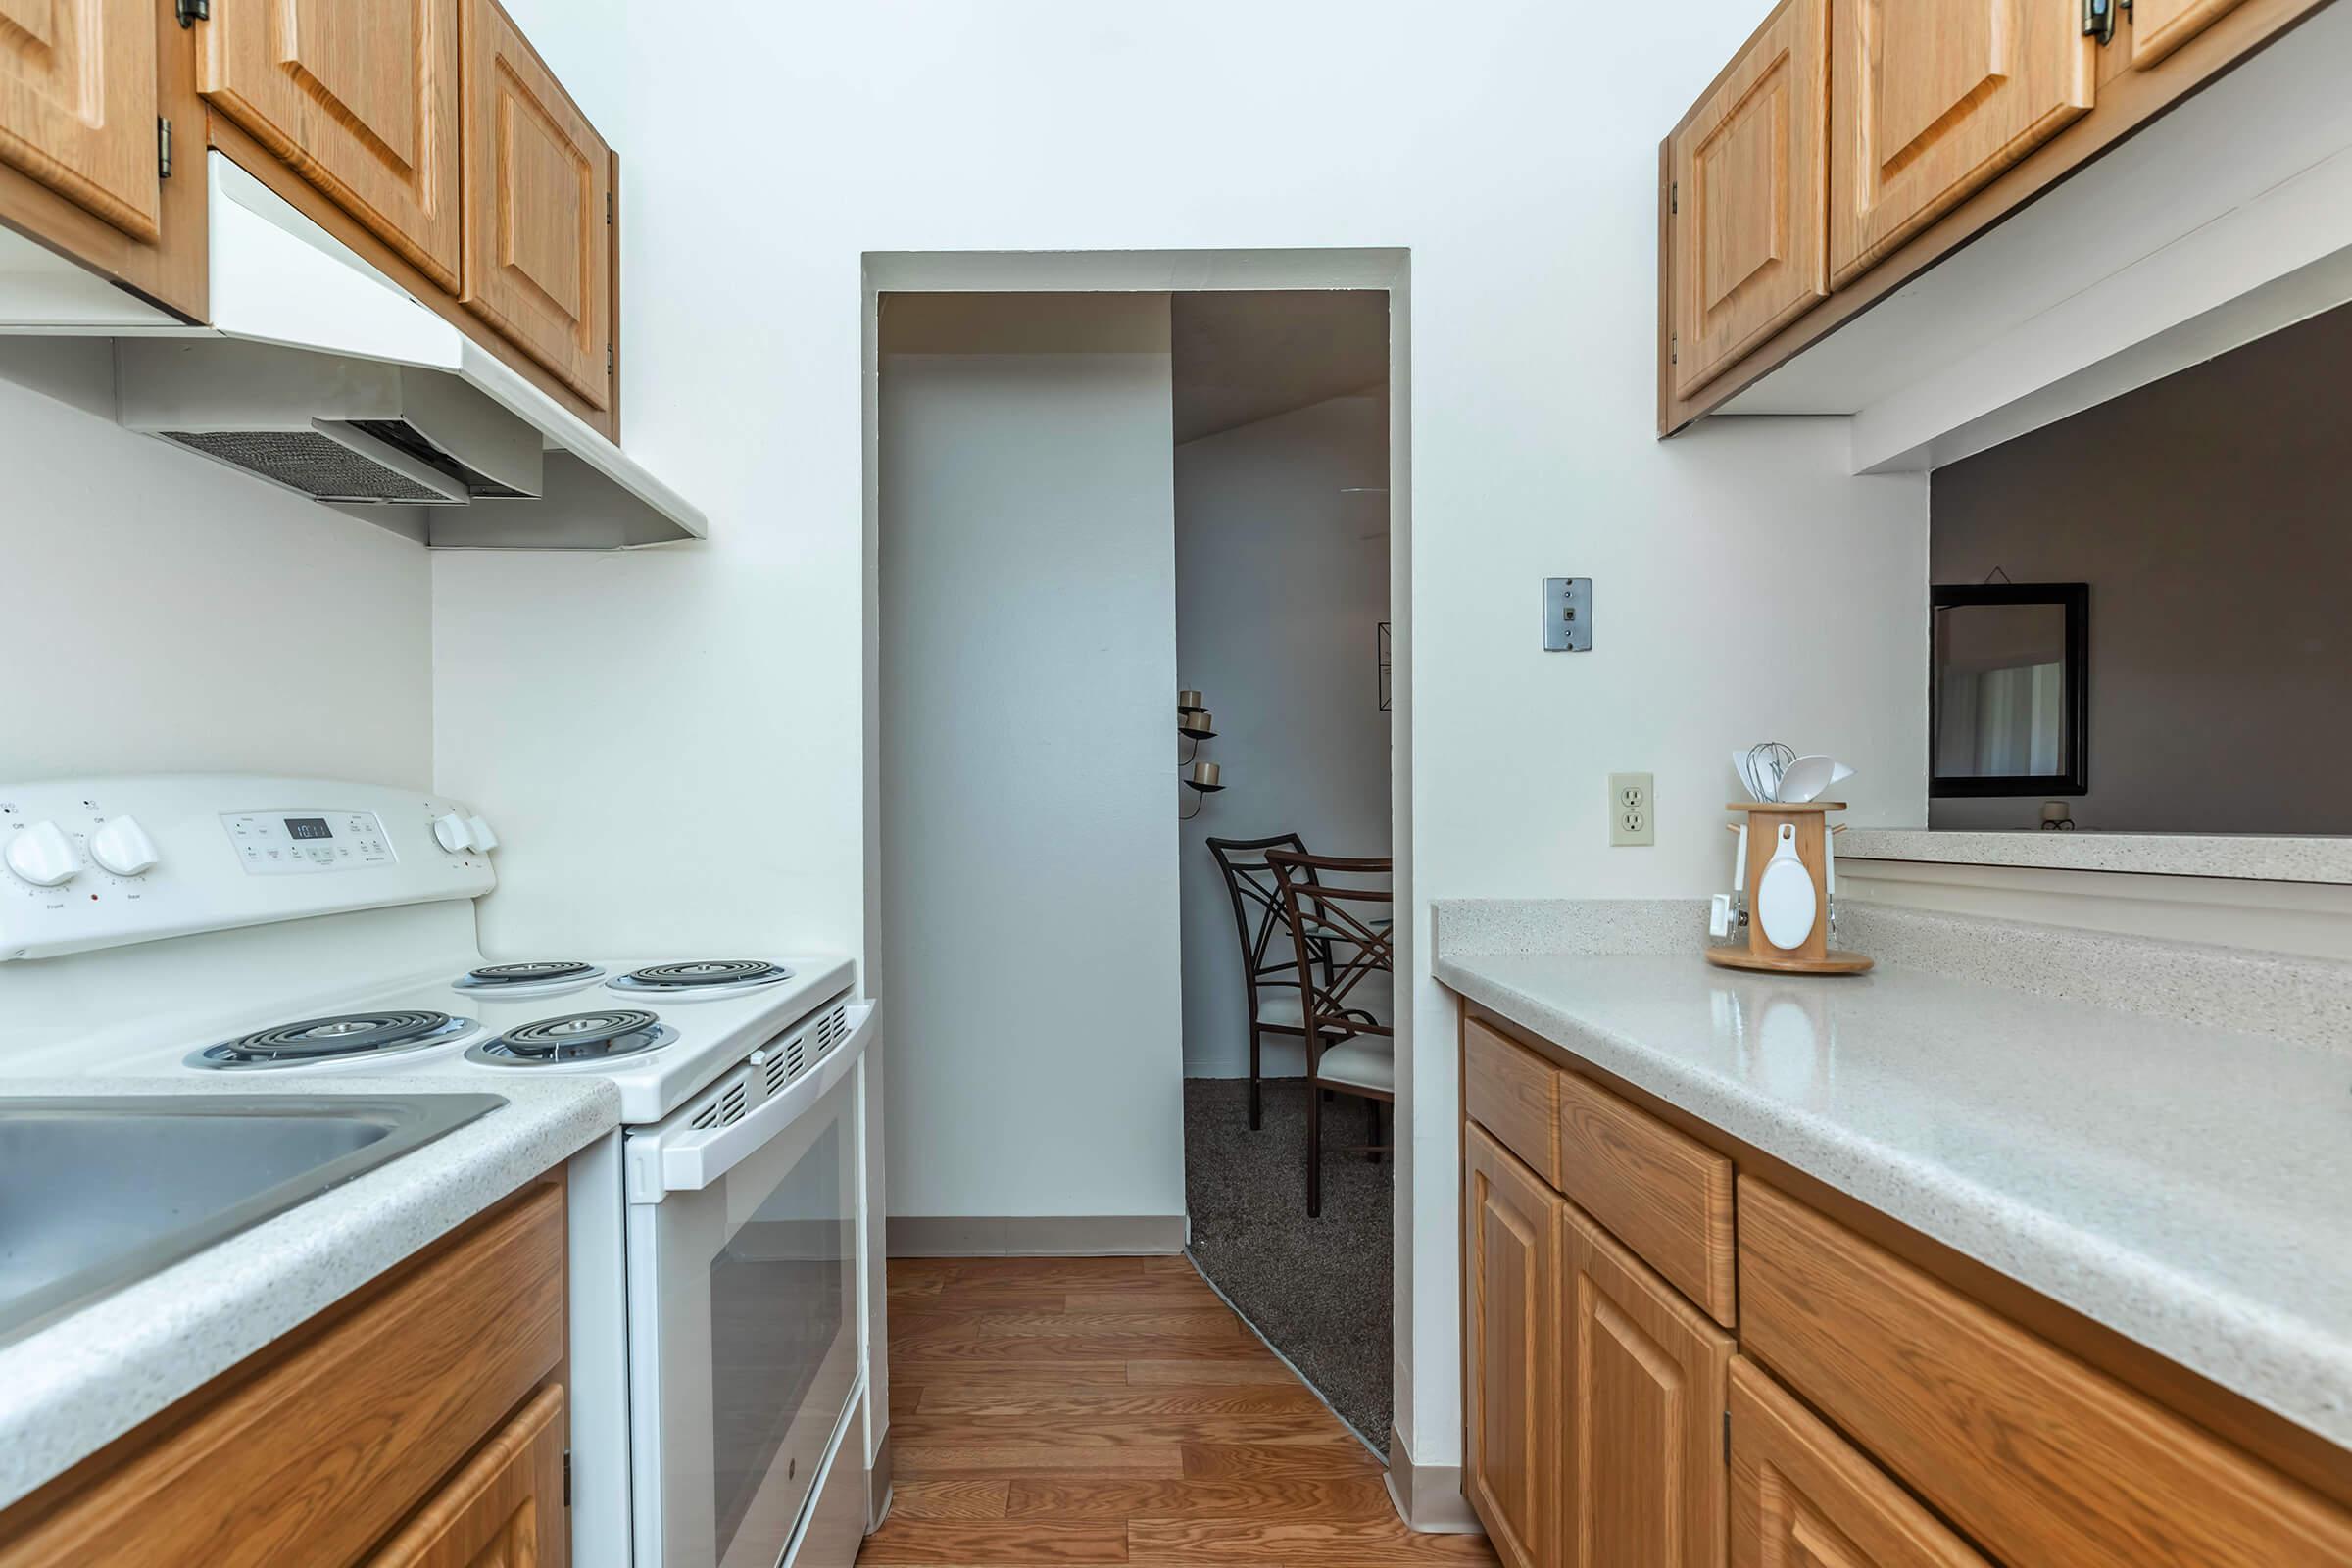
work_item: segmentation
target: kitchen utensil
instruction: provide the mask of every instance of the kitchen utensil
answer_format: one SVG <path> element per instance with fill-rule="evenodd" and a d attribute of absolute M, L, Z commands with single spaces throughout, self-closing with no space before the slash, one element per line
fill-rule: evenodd
<path fill-rule="evenodd" d="M 1757 889 L 1756 911 L 1768 941 L 1784 952 L 1801 947 L 1811 933 L 1820 908 L 1812 874 L 1796 852 L 1796 827 L 1785 821 L 1777 828 L 1774 852 L 1767 863 Z"/>
<path fill-rule="evenodd" d="M 1783 771 L 1795 756 L 1792 749 L 1780 742 L 1766 741 L 1752 746 L 1735 756 L 1735 768 L 1752 799 L 1765 804 L 1776 801 Z"/>
<path fill-rule="evenodd" d="M 1801 804 L 1816 800 L 1836 785 L 1853 776 L 1855 770 L 1823 754 L 1812 754 L 1792 759 L 1781 773 L 1774 799 L 1782 804 Z"/>
<path fill-rule="evenodd" d="M 1731 905 L 1730 932 L 1745 931 L 1746 942 L 1705 947 L 1706 960 L 1721 967 L 1788 973 L 1858 973 L 1874 966 L 1869 956 L 1831 948 L 1834 864 L 1828 814 L 1845 809 L 1841 802 L 1818 801 L 1803 803 L 1757 802 L 1730 804 L 1741 823 Z M 1710 932 L 1727 925 L 1720 905 L 1710 908 Z"/>

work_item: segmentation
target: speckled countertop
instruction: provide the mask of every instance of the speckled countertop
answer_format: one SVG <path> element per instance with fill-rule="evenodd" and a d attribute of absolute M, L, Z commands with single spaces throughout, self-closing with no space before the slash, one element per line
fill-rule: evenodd
<path fill-rule="evenodd" d="M 572 1078 L 497 1086 L 508 1103 L 433 1142 L 0 1348 L 0 1505 L 7 1504 L 182 1396 L 618 1125 L 619 1095 L 603 1079 Z M 5 1097 L 53 1096 L 340 1094 L 389 1096 L 483 1092 L 481 1079 L 338 1077 L 327 1090 L 315 1077 L 295 1086 L 251 1075 L 230 1083 L 168 1079 L 12 1079 Z"/>
<path fill-rule="evenodd" d="M 1887 829 L 1855 826 L 1840 836 L 1837 848 L 1839 860 L 1892 860 L 2317 883 L 2352 883 L 2352 837 L 2271 835 L 2219 835 L 2088 831 Z"/>
<path fill-rule="evenodd" d="M 1573 1053 L 1882 1211 L 2344 1446 L 2352 1446 L 2352 1050 L 2163 1018 L 1907 966 L 1832 979 L 1748 975 L 1710 968 L 1699 956 L 1704 934 L 1685 906 L 1593 905 L 1573 952 L 1529 952 L 1524 906 L 1439 906 L 1435 969 L 1443 983 Z"/>

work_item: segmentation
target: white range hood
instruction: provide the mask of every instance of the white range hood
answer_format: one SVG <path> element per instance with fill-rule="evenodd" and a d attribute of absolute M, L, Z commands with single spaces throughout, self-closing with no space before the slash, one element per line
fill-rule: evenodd
<path fill-rule="evenodd" d="M 217 151 L 208 155 L 210 323 L 191 327 L 28 246 L 0 256 L 0 333 L 112 338 L 122 423 L 436 547 L 618 549 L 706 537 L 705 515 L 590 426 Z"/>

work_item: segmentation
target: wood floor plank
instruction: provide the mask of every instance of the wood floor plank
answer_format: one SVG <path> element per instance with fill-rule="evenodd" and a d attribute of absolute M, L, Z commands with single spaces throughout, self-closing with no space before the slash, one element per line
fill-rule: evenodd
<path fill-rule="evenodd" d="M 889 1390 L 889 1411 L 894 1418 L 899 1415 L 912 1413 L 919 1408 L 926 1387 L 902 1376 L 893 1376 Z"/>
<path fill-rule="evenodd" d="M 1201 1443 L 1182 1446 L 1183 1477 L 1196 1480 L 1270 1480 L 1299 1477 L 1377 1476 L 1384 1473 L 1362 1445 L 1349 1436 L 1319 1443 L 1267 1446 Z"/>
<path fill-rule="evenodd" d="M 1376 1474 L 1254 1481 L 1114 1481 L 1021 1477 L 1009 1483 L 1005 1517 L 1227 1518 L 1265 1517 L 1292 1520 L 1394 1520 L 1396 1512 L 1383 1479 Z"/>
<path fill-rule="evenodd" d="M 1015 1384 L 1000 1379 L 940 1382 L 925 1385 L 917 1409 L 925 1415 L 1036 1416 L 1107 1418 L 1133 1416 L 1300 1414 L 1328 1420 L 1328 1412 L 1311 1391 L 1298 1385 L 1258 1384 L 1129 1386 Z M 899 1413 L 894 1387 L 894 1413 Z"/>
<path fill-rule="evenodd" d="M 1356 1568 L 1432 1563 L 1493 1564 L 1496 1559 L 1483 1537 L 1414 1534 L 1393 1517 L 1386 1521 L 1304 1521 L 1285 1519 L 1133 1519 L 1127 1525 L 1128 1559 L 1135 1564 L 1275 1563 L 1298 1566 L 1328 1564 Z"/>
<path fill-rule="evenodd" d="M 1063 1309 L 1070 1312 L 1122 1313 L 1145 1311 L 1225 1311 L 1225 1303 L 1202 1282 L 1190 1284 L 1171 1279 L 1135 1281 L 1123 1288 L 1106 1290 L 1072 1290 L 1064 1293 Z"/>
<path fill-rule="evenodd" d="M 935 1479 L 1060 1475 L 1135 1479 L 1182 1479 L 1187 1464 L 1183 1451 L 1175 1446 L 1044 1445 L 929 1445 L 899 1441 L 894 1426 L 894 1475 L 902 1479 Z"/>
<path fill-rule="evenodd" d="M 1147 1259 L 1139 1257 L 992 1257 L 956 1260 L 951 1271 L 953 1280 L 959 1284 L 1013 1279 L 1041 1286 L 1044 1282 L 1082 1281 L 1142 1277 Z M 1193 1272 L 1187 1262 L 1186 1272 Z"/>
<path fill-rule="evenodd" d="M 1007 1516 L 1011 1480 L 934 1479 L 895 1482 L 892 1490 L 891 1518 L 917 1520 L 1002 1520 Z"/>
<path fill-rule="evenodd" d="M 904 1357 L 928 1363 L 958 1361 L 1027 1361 L 1058 1367 L 1074 1362 L 1195 1359 L 1236 1362 L 1272 1361 L 1272 1354 L 1254 1338 L 1209 1338 L 1137 1333 L 963 1339 L 923 1337 L 905 1345 Z M 897 1365 L 903 1354 L 894 1338 L 892 1360 Z"/>
<path fill-rule="evenodd" d="M 916 1414 L 894 1417 L 891 1430 L 898 1441 L 910 1444 L 971 1443 L 985 1446 L 1215 1445 L 1325 1445 L 1333 1442 L 1337 1423 L 1318 1404 L 1312 1412 L 1245 1415 L 1107 1416 Z"/>
<path fill-rule="evenodd" d="M 1129 1363 L 1118 1359 L 1070 1360 L 1047 1364 L 1035 1358 L 998 1359 L 981 1354 L 937 1358 L 894 1348 L 891 1357 L 892 1381 L 904 1379 L 923 1384 L 964 1381 L 1010 1379 L 1015 1381 L 1125 1385 Z M 1229 1371 L 1249 1369 L 1249 1364 L 1200 1360 L 1184 1363 L 1203 1368 L 1201 1381 L 1226 1380 Z"/>
<path fill-rule="evenodd" d="M 1262 1384 L 1303 1388 L 1296 1373 L 1270 1352 L 1259 1358 L 1234 1361 L 1181 1360 L 1131 1360 L 1125 1363 L 1126 1382 L 1137 1385 Z"/>
<path fill-rule="evenodd" d="M 1128 1558 L 1126 1526 L 1121 1521 L 1026 1521 L 1016 1524 L 963 1520 L 901 1520 L 895 1516 L 867 1538 L 857 1561 L 862 1565 L 1014 1564 L 1120 1563 Z"/>
<path fill-rule="evenodd" d="M 1089 1335 L 1225 1340 L 1245 1338 L 1246 1330 L 1235 1315 L 1220 1305 L 1211 1310 L 1142 1313 L 1129 1312 L 1086 1313 L 1071 1311 L 932 1311 L 921 1314 L 903 1336 L 899 1322 L 893 1321 L 893 1338 L 987 1340 Z"/>

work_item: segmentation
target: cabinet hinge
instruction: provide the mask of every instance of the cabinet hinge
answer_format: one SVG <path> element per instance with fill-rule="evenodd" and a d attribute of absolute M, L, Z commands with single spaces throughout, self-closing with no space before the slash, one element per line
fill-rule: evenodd
<path fill-rule="evenodd" d="M 179 25 L 184 29 L 191 27 L 195 22 L 210 20 L 210 0 L 175 0 L 175 16 Z"/>
<path fill-rule="evenodd" d="M 1723 1452 L 1726 1463 L 1730 1461 L 1732 1450 L 1732 1414 L 1727 1407 L 1723 1414 L 1722 1430 L 1723 1440 Z"/>
<path fill-rule="evenodd" d="M 2101 46 L 2111 43 L 2115 32 L 2119 0 L 2082 0 L 2082 33 L 2094 37 Z"/>
<path fill-rule="evenodd" d="M 615 357 L 613 346 L 609 342 L 607 356 L 607 370 L 608 376 L 612 375 L 615 369 L 614 361 Z"/>
<path fill-rule="evenodd" d="M 1669 361 L 1670 365 L 1679 365 L 1679 333 L 1670 333 L 1670 346 Z"/>
<path fill-rule="evenodd" d="M 165 117 L 158 117 L 158 174 L 160 179 L 169 179 L 172 172 L 172 129 L 171 121 Z"/>
<path fill-rule="evenodd" d="M 1670 215 L 1679 215 L 1679 181 L 1670 182 Z"/>
<path fill-rule="evenodd" d="M 609 226 L 614 222 L 614 200 L 613 193 L 608 189 L 605 204 L 605 213 L 606 220 Z"/>
<path fill-rule="evenodd" d="M 567 1448 L 563 1455 L 563 1502 L 565 1507 L 570 1507 L 572 1498 L 571 1454 Z"/>

